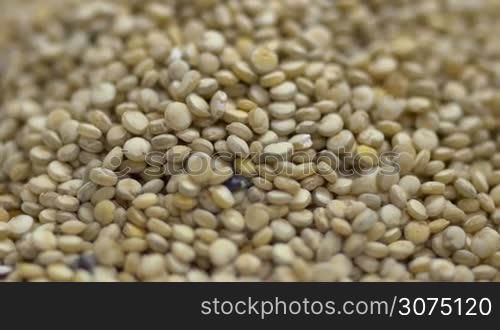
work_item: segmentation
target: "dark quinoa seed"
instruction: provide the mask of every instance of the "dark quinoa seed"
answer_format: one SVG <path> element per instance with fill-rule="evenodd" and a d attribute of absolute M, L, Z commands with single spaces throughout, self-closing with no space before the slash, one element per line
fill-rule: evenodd
<path fill-rule="evenodd" d="M 74 268 L 87 270 L 87 271 L 91 272 L 96 265 L 96 259 L 94 255 L 90 254 L 85 254 L 78 257 L 74 264 Z"/>
<path fill-rule="evenodd" d="M 241 175 L 235 175 L 223 183 L 231 192 L 235 191 L 248 188 L 252 185 L 250 180 L 247 178 Z"/>

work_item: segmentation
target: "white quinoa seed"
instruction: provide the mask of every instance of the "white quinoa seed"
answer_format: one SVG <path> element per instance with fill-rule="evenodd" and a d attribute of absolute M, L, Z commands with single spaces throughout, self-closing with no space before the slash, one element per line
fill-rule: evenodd
<path fill-rule="evenodd" d="M 234 197 L 231 192 L 227 187 L 220 185 L 218 186 L 214 186 L 209 189 L 211 197 L 212 197 L 214 203 L 219 207 L 223 209 L 229 208 L 233 206 L 235 202 L 235 201 Z"/>
<path fill-rule="evenodd" d="M 142 113 L 138 111 L 126 111 L 122 116 L 121 122 L 124 128 L 131 133 L 135 135 L 143 135 L 146 130 L 148 126 L 149 122 L 146 116 Z"/>
<path fill-rule="evenodd" d="M 257 71 L 262 74 L 267 73 L 273 71 L 277 67 L 278 63 L 278 57 L 275 52 L 265 47 L 259 47 L 252 51 L 250 59 L 253 66 Z"/>
<path fill-rule="evenodd" d="M 413 140 L 416 146 L 421 150 L 425 149 L 429 150 L 433 150 L 434 149 L 438 146 L 439 142 L 438 138 L 435 132 L 425 128 L 421 128 L 423 129 L 419 129 L 414 133 L 413 138 Z"/>
<path fill-rule="evenodd" d="M 125 156 L 129 159 L 133 161 L 140 162 L 144 162 L 148 153 L 151 151 L 151 146 L 150 142 L 145 139 L 141 137 L 135 137 L 126 141 L 123 147 L 123 151 Z"/>
<path fill-rule="evenodd" d="M 279 143 L 270 144 L 264 148 L 264 153 L 275 157 L 279 160 L 285 159 L 289 157 L 293 152 L 293 146 L 291 143 L 287 142 L 281 142 Z"/>
<path fill-rule="evenodd" d="M 238 249 L 236 245 L 231 241 L 227 239 L 218 239 L 211 244 L 208 251 L 211 261 L 215 266 L 219 267 L 224 266 L 232 262 L 237 255 Z"/>
<path fill-rule="evenodd" d="M 94 168 L 89 172 L 89 177 L 91 181 L 98 185 L 105 186 L 113 186 L 117 183 L 117 178 L 116 174 L 112 171 L 104 168 Z"/>
<path fill-rule="evenodd" d="M 408 200 L 407 207 L 408 214 L 416 220 L 426 220 L 428 216 L 427 217 L 427 212 L 424 205 L 417 200 L 413 199 L 409 201 Z"/>
<path fill-rule="evenodd" d="M 9 228 L 9 231 L 15 235 L 22 235 L 30 231 L 34 223 L 34 221 L 33 217 L 26 215 L 19 215 L 9 220 L 8 224 Z"/>
<path fill-rule="evenodd" d="M 96 107 L 101 108 L 106 108 L 112 105 L 115 99 L 116 95 L 116 89 L 114 85 L 110 83 L 101 83 L 96 86 L 92 89 L 91 98 L 92 102 Z"/>
<path fill-rule="evenodd" d="M 188 128 L 191 124 L 192 120 L 192 116 L 188 108 L 184 103 L 177 102 L 173 102 L 168 104 L 165 112 L 165 118 L 167 126 L 168 127 L 175 131 L 181 131 Z"/>
<path fill-rule="evenodd" d="M 268 211 L 266 210 L 266 206 L 261 204 L 253 204 L 246 209 L 245 214 L 245 222 L 248 229 L 252 231 L 257 231 L 268 225 L 270 219 Z"/>

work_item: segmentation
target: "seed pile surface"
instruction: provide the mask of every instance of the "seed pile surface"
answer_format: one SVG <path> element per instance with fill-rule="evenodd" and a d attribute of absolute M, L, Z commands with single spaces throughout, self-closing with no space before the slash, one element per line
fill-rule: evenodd
<path fill-rule="evenodd" d="M 0 281 L 495 281 L 500 280 L 500 42 L 500 2 L 492 0 L 359 1 L 355 0 L 249 0 L 131 1 L 68 1 L 9 20 L 9 30 L 2 29 L 0 43 Z"/>

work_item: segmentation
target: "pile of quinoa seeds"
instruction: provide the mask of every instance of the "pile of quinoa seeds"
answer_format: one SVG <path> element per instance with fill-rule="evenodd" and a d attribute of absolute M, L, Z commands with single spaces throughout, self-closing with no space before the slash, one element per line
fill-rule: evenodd
<path fill-rule="evenodd" d="M 500 57 L 500 1 L 476 0 L 366 0 L 223 0 L 87 1 L 44 1 L 3 22 L 0 47 L 0 279 L 6 281 L 500 281 Z"/>

